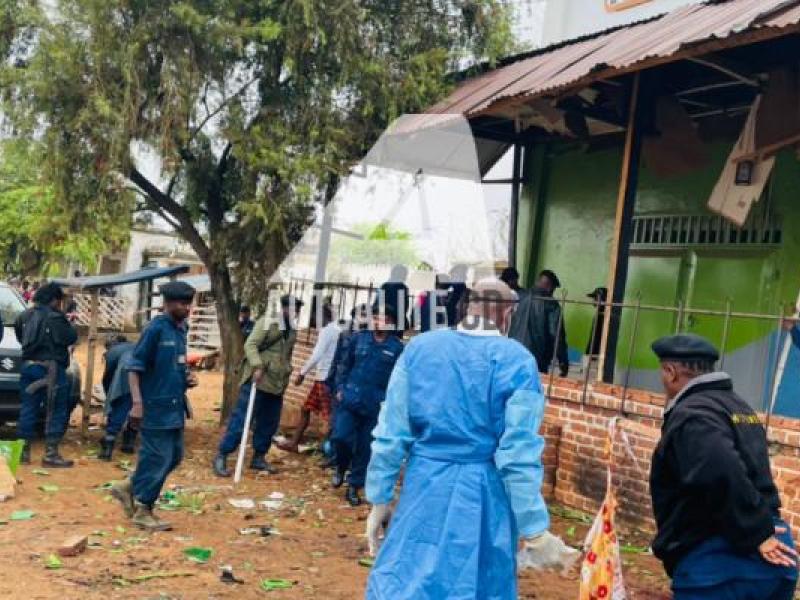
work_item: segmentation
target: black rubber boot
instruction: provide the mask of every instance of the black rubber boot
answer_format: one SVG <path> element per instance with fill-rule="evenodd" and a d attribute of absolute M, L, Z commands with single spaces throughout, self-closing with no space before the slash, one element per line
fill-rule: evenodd
<path fill-rule="evenodd" d="M 270 474 L 276 474 L 277 470 L 268 463 L 265 459 L 263 454 L 254 454 L 250 465 L 250 469 L 258 471 L 266 472 Z"/>
<path fill-rule="evenodd" d="M 360 506 L 362 502 L 359 492 L 358 488 L 351 486 L 349 486 L 346 493 L 346 498 L 349 504 L 354 507 Z"/>
<path fill-rule="evenodd" d="M 32 442 L 29 440 L 25 440 L 20 460 L 20 464 L 26 464 L 26 465 L 31 463 L 31 450 Z"/>
<path fill-rule="evenodd" d="M 126 454 L 135 454 L 135 446 L 138 432 L 134 430 L 127 427 L 123 430 L 120 451 Z"/>
<path fill-rule="evenodd" d="M 98 455 L 98 459 L 109 462 L 113 459 L 112 458 L 115 440 L 114 436 L 107 435 L 100 441 L 101 449 Z"/>
<path fill-rule="evenodd" d="M 70 468 L 74 466 L 74 461 L 62 457 L 59 452 L 58 446 L 59 446 L 58 442 L 48 442 L 46 445 L 46 449 L 45 454 L 42 460 L 42 465 L 46 467 L 57 468 Z"/>
<path fill-rule="evenodd" d="M 218 453 L 214 459 L 212 465 L 213 467 L 213 471 L 216 476 L 226 478 L 231 476 L 231 474 L 227 467 L 227 454 Z"/>
<path fill-rule="evenodd" d="M 340 488 L 344 483 L 346 475 L 346 469 L 337 465 L 335 468 L 334 474 L 332 478 L 332 486 L 335 488 Z"/>

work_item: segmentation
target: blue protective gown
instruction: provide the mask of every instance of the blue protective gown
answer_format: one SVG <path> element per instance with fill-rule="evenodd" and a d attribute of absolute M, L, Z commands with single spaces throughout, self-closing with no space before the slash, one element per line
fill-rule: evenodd
<path fill-rule="evenodd" d="M 535 362 L 524 346 L 507 338 L 441 329 L 418 336 L 407 347 L 395 367 L 376 429 L 366 484 L 367 499 L 374 504 L 390 503 L 402 464 L 407 461 L 399 503 L 369 579 L 366 596 L 370 600 L 511 600 L 516 598 L 516 552 L 519 535 L 527 537 L 546 531 L 550 520 L 541 493 L 543 439 L 538 432 L 544 413 L 544 399 Z"/>

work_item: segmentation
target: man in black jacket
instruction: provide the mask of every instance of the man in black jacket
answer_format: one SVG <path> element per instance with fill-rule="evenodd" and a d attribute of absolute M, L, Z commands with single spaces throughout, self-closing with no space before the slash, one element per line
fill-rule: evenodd
<path fill-rule="evenodd" d="M 62 468 L 73 466 L 73 461 L 65 459 L 59 454 L 59 445 L 67 429 L 70 414 L 69 389 L 66 372 L 70 362 L 69 347 L 77 342 L 77 333 L 61 309 L 64 296 L 63 290 L 57 284 L 51 283 L 38 289 L 33 297 L 34 307 L 21 314 L 15 322 L 15 333 L 22 347 L 23 363 L 20 378 L 20 415 L 18 423 L 18 436 L 25 441 L 22 459 L 23 464 L 30 463 L 30 450 L 42 408 L 44 408 L 46 449 L 42 464 L 48 467 Z"/>
<path fill-rule="evenodd" d="M 559 372 L 562 377 L 566 377 L 569 369 L 568 349 L 564 324 L 559 303 L 552 296 L 561 284 L 556 274 L 550 270 L 544 270 L 540 274 L 535 287 L 529 292 L 520 292 L 520 299 L 507 336 L 516 340 L 526 347 L 536 359 L 538 370 L 542 373 L 548 373 L 555 354 L 559 367 Z"/>
<path fill-rule="evenodd" d="M 729 375 L 713 371 L 719 353 L 707 340 L 695 335 L 684 334 L 660 339 L 651 346 L 661 362 L 661 378 L 668 397 L 661 438 L 653 456 L 650 480 L 651 496 L 658 530 L 652 549 L 671 577 L 675 600 L 711 599 L 772 600 L 789 600 L 793 597 L 797 575 L 797 556 L 787 525 L 780 518 L 780 497 L 771 475 L 766 434 L 757 415 L 746 402 L 735 394 Z"/>

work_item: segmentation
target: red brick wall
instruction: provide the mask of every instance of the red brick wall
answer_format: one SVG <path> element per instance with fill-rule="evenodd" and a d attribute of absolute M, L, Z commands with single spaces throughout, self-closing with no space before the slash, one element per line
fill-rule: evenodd
<path fill-rule="evenodd" d="M 544 495 L 570 507 L 592 513 L 597 511 L 605 493 L 606 483 L 606 461 L 605 450 L 609 418 L 622 414 L 621 387 L 590 382 L 584 399 L 582 382 L 556 378 L 551 389 L 542 430 L 546 443 L 543 459 L 545 468 Z M 622 525 L 647 530 L 654 529 L 648 487 L 650 458 L 659 437 L 664 403 L 663 396 L 640 390 L 628 390 L 624 404 L 625 418 L 618 427 L 628 435 L 633 459 L 623 447 L 619 435 L 614 446 L 615 472 L 614 480 L 619 504 L 619 518 Z M 772 417 L 768 433 L 774 475 L 783 499 L 784 517 L 792 526 L 796 534 L 800 534 L 800 420 Z M 301 387 L 290 385 L 286 393 L 283 424 L 290 427 L 295 423 L 311 383 L 309 378 Z M 293 357 L 296 373 L 311 353 L 317 334 L 304 331 L 299 334 Z M 325 431 L 326 425 L 313 418 L 311 430 L 319 433 Z"/>

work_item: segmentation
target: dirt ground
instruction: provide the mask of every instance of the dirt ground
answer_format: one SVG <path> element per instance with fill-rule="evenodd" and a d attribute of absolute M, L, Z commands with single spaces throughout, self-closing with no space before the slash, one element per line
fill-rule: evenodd
<path fill-rule="evenodd" d="M 101 432 L 95 429 L 89 442 L 82 442 L 75 426 L 70 430 L 63 454 L 79 461 L 72 470 L 40 470 L 41 444 L 35 445 L 33 463 L 18 470 L 18 497 L 0 505 L 0 597 L 36 599 L 71 598 L 259 598 L 292 599 L 296 598 L 361 599 L 370 567 L 359 564 L 367 552 L 363 533 L 368 507 L 350 508 L 328 484 L 330 474 L 319 466 L 319 458 L 312 455 L 288 455 L 273 448 L 270 459 L 281 471 L 273 477 L 249 474 L 234 491 L 231 481 L 214 478 L 209 468 L 219 435 L 217 407 L 221 388 L 221 374 L 201 372 L 201 385 L 191 393 L 196 418 L 188 424 L 186 435 L 187 449 L 183 464 L 168 481 L 168 488 L 176 493 L 176 509 L 159 513 L 175 526 L 172 532 L 145 534 L 131 526 L 103 485 L 124 477 L 132 458 L 117 452 L 111 464 L 93 458 Z M 637 599 L 668 597 L 660 565 L 650 556 L 633 548 L 623 556 L 630 597 Z M 520 599 L 575 600 L 578 596 L 577 574 L 540 573 L 520 576 Z M 553 529 L 573 545 L 579 544 L 588 528 L 579 515 L 555 509 Z M 76 534 L 89 535 L 90 548 L 78 557 L 62 558 L 60 568 L 48 568 L 51 557 L 66 538 Z M 227 500 L 247 498 L 260 502 L 276 492 L 285 495 L 278 510 L 234 508 Z M 212 548 L 213 554 L 206 563 L 191 562 L 183 553 L 190 547 Z M 292 588 L 267 592 L 259 587 L 263 579 L 290 580 Z M 241 583 L 220 582 L 221 566 L 229 565 Z M 11 520 L 12 512 L 27 510 L 35 512 L 30 520 Z M 632 546 L 646 546 L 645 539 L 634 537 L 623 541 Z M 13 430 L 0 431 L 3 440 L 13 438 Z"/>

